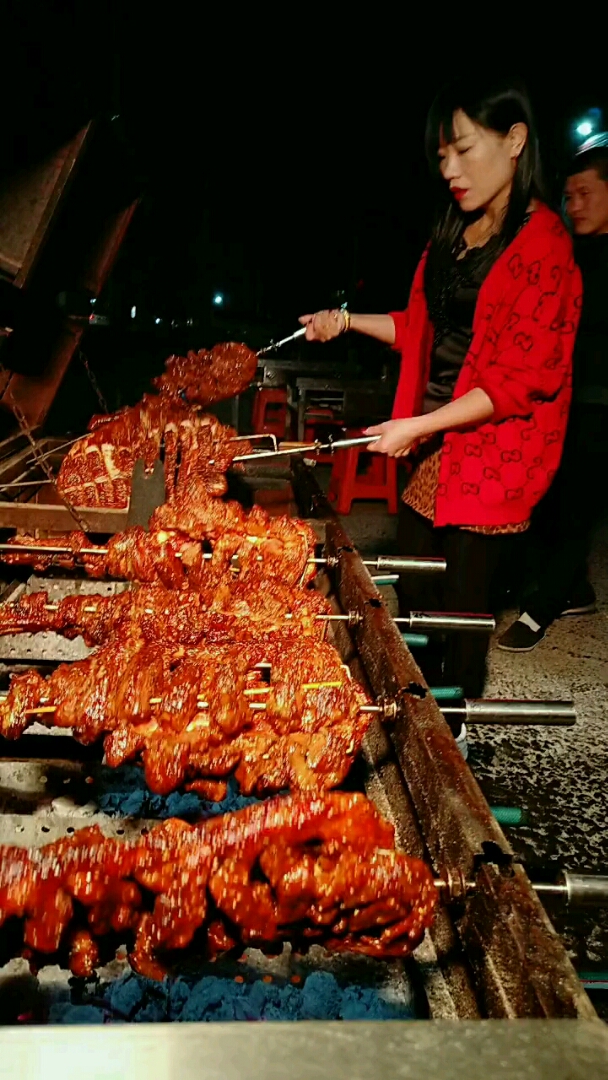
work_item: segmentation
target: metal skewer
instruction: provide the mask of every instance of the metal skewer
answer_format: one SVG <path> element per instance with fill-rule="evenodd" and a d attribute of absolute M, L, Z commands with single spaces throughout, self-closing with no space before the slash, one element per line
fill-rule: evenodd
<path fill-rule="evenodd" d="M 349 439 L 330 440 L 325 443 L 318 440 L 308 444 L 302 444 L 295 446 L 291 446 L 286 449 L 279 448 L 278 450 L 264 451 L 248 455 L 241 455 L 233 457 L 233 462 L 240 462 L 255 461 L 272 457 L 290 456 L 296 454 L 313 454 L 319 451 L 328 450 L 332 452 L 337 449 L 344 449 L 355 446 L 372 444 L 379 441 L 379 436 L 363 436 Z M 208 464 L 215 464 L 211 460 Z"/>
<path fill-rule="evenodd" d="M 474 699 L 459 702 L 460 716 L 469 723 L 480 725 L 501 725 L 505 723 L 527 726 L 572 726 L 577 722 L 573 701 L 498 701 Z M 397 715 L 397 702 L 386 700 L 379 704 L 360 705 L 360 712 L 380 716 L 386 720 L 394 720 Z M 349 686 L 348 680 L 342 683 L 336 681 L 308 683 L 302 685 L 301 689 L 307 691 L 328 688 L 337 688 Z M 42 697 L 38 706 L 24 711 L 26 716 L 56 712 L 56 705 L 47 704 L 48 698 Z M 244 694 L 249 696 L 271 692 L 272 686 L 262 685 L 245 689 Z M 454 719 L 457 707 L 438 705 L 446 720 Z M 266 701 L 249 701 L 249 709 L 265 711 L 267 707 Z M 206 710 L 210 707 L 209 702 L 201 698 L 197 702 L 197 708 Z M 150 705 L 162 704 L 162 698 L 156 697 L 149 700 Z M 5 700 L 8 695 L 8 691 L 1 691 L 0 700 Z M 506 716 L 512 717 L 505 721 Z"/>
<path fill-rule="evenodd" d="M 410 615 L 392 618 L 396 624 L 406 624 L 410 629 L 419 628 L 424 628 L 428 630 L 449 631 L 468 631 L 491 632 L 495 629 L 495 619 L 489 615 L 415 612 L 411 612 Z M 359 625 L 363 619 L 362 615 L 354 611 L 344 613 L 328 614 L 318 614 L 314 616 L 315 620 L 326 622 L 344 622 L 352 626 Z M 82 610 L 88 614 L 97 611 L 97 605 L 89 605 Z M 59 605 L 47 604 L 44 609 L 52 612 L 59 610 Z M 288 621 L 294 617 L 292 612 L 286 612 L 284 618 Z M 146 609 L 146 613 L 154 615 L 154 609 Z M 249 618 L 245 615 L 241 618 Z"/>
<path fill-rule="evenodd" d="M 85 548 L 75 551 L 68 547 L 59 545 L 55 546 L 46 545 L 2 543 L 0 546 L 0 552 L 15 554 L 23 553 L 43 556 L 48 555 L 67 555 L 75 558 L 80 555 L 89 556 L 99 555 L 102 556 L 108 554 L 108 549 L 103 547 Z"/>
<path fill-rule="evenodd" d="M 37 459 L 33 457 L 29 459 L 25 462 L 25 465 L 35 464 L 41 460 L 54 455 L 88 436 L 92 432 L 85 432 L 85 433 L 60 444 L 39 455 Z"/>
<path fill-rule="evenodd" d="M 442 558 L 407 556 L 379 556 L 375 559 L 362 559 L 364 565 L 378 570 L 391 570 L 397 572 L 444 572 L 446 568 L 446 560 Z M 46 555 L 66 555 L 76 558 L 80 555 L 87 556 L 106 556 L 110 550 L 106 547 L 85 548 L 75 551 L 66 546 L 56 545 L 56 546 L 32 544 L 0 543 L 0 553 Z M 338 556 L 316 557 L 307 560 L 308 564 L 335 566 L 340 561 Z M 209 561 L 212 557 L 212 553 L 204 552 L 202 558 Z M 180 557 L 181 552 L 176 552 L 176 556 Z"/>
<path fill-rule="evenodd" d="M 24 462 L 24 467 L 35 465 L 53 456 L 87 437 L 91 432 L 86 433 L 50 449 L 36 458 L 31 458 Z M 245 441 L 253 441 L 267 439 L 271 441 L 275 453 L 278 448 L 277 436 L 268 432 L 263 434 L 239 435 L 230 438 L 228 442 Z M 37 480 L 15 480 L 0 484 L 0 490 L 30 486 L 41 486 L 49 482 L 48 476 Z"/>
<path fill-rule="evenodd" d="M 262 356 L 269 352 L 277 349 L 283 345 L 301 337 L 305 335 L 306 331 L 306 327 L 302 327 L 291 335 L 282 339 L 277 342 L 271 341 L 269 345 L 257 351 L 256 356 Z"/>
<path fill-rule="evenodd" d="M 3 490 L 11 488 L 20 488 L 28 486 L 33 486 L 40 487 L 51 482 L 48 477 L 42 477 L 38 480 L 32 480 L 22 481 L 16 480 L 0 484 L 0 490 Z"/>
<path fill-rule="evenodd" d="M 278 443 L 277 436 L 272 433 L 262 433 L 264 434 L 244 435 L 239 435 L 232 437 L 228 440 L 229 442 L 244 441 L 252 441 L 266 439 L 271 440 L 274 450 L 278 450 Z"/>

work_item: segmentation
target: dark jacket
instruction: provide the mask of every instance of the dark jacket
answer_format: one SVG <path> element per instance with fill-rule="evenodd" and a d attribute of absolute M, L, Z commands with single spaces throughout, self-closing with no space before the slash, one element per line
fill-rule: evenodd
<path fill-rule="evenodd" d="M 575 239 L 575 257 L 583 276 L 583 299 L 582 312 L 573 357 L 573 390 L 574 402 L 580 404 L 608 404 L 608 235 Z"/>

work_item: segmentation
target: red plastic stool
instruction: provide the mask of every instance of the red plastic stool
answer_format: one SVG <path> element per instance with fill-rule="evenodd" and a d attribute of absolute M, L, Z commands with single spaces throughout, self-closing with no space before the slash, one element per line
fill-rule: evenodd
<path fill-rule="evenodd" d="M 305 415 L 304 432 L 304 442 L 312 442 L 319 438 L 325 442 L 330 434 L 337 438 L 343 437 L 343 421 L 335 417 L 334 409 L 315 406 L 311 406 Z M 335 455 L 329 452 L 318 452 L 315 456 L 318 463 L 333 464 Z"/>
<path fill-rule="evenodd" d="M 254 400 L 252 416 L 252 426 L 254 434 L 273 434 L 280 439 L 285 438 L 288 419 L 287 390 L 283 388 L 261 388 L 257 390 Z"/>
<path fill-rule="evenodd" d="M 397 479 L 397 460 L 384 454 L 369 453 L 364 445 L 335 451 L 328 493 L 329 498 L 336 501 L 336 509 L 339 514 L 346 515 L 350 513 L 353 500 L 357 499 L 370 500 L 378 499 L 387 501 L 389 514 L 396 514 L 398 510 Z M 361 454 L 370 454 L 370 465 L 365 471 L 359 471 L 360 458 Z M 345 438 L 355 438 L 362 434 L 361 430 L 349 430 Z"/>

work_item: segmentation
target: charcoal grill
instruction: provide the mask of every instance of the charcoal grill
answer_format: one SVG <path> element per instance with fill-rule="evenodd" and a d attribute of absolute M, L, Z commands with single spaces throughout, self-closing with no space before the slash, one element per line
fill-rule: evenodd
<path fill-rule="evenodd" d="M 336 612 L 354 612 L 358 618 L 331 624 L 329 634 L 346 663 L 379 703 L 392 703 L 394 717 L 388 724 L 375 721 L 366 738 L 361 782 L 384 815 L 392 821 L 403 849 L 430 862 L 448 889 L 436 922 L 410 964 L 385 963 L 382 978 L 395 999 L 416 1002 L 418 1010 L 435 1019 L 542 1017 L 595 1018 L 594 1010 L 541 904 L 455 744 L 451 731 L 357 551 L 318 487 L 312 469 L 293 458 L 291 472 L 273 469 L 271 488 L 286 504 L 314 523 L 327 561 L 316 581 Z M 0 843 L 41 844 L 88 824 L 98 823 L 107 834 L 128 835 L 149 826 L 149 819 L 121 819 L 99 812 L 86 782 L 100 765 L 95 757 L 64 735 L 41 735 L 30 760 L 15 760 L 15 746 L 0 764 Z M 50 633 L 0 639 L 0 655 L 6 671 L 20 668 L 24 662 L 45 664 L 82 656 L 82 642 L 68 642 Z M 100 583 L 59 575 L 47 581 L 31 576 L 27 589 L 47 588 L 56 599 L 73 591 L 109 592 L 126 587 L 118 583 Z M 18 524 L 29 530 L 37 527 L 39 507 L 20 502 Z M 257 968 L 276 974 L 278 962 L 285 978 L 291 958 L 269 961 L 256 954 Z M 261 465 L 249 468 L 245 480 L 255 490 L 269 483 Z M 349 981 L 348 962 L 318 957 L 316 967 L 338 965 L 341 979 Z"/>

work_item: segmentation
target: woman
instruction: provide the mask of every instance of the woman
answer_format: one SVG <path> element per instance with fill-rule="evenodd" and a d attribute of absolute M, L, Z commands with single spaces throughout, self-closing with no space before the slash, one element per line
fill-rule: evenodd
<path fill-rule="evenodd" d="M 445 554 L 448 567 L 439 601 L 444 610 L 484 612 L 489 609 L 492 579 L 509 545 L 522 541 L 533 509 L 547 489 L 560 461 L 570 399 L 571 357 L 583 292 L 569 237 L 559 218 L 542 202 L 539 155 L 531 108 L 525 92 L 513 83 L 486 88 L 459 80 L 445 88 L 434 103 L 427 123 L 427 155 L 439 181 L 438 210 L 431 239 L 416 272 L 407 310 L 386 315 L 358 315 L 336 310 L 302 317 L 308 340 L 326 341 L 350 329 L 392 345 L 401 355 L 401 371 L 391 420 L 365 431 L 378 437 L 372 449 L 397 457 L 409 455 L 413 470 L 404 495 L 399 531 L 401 549 L 410 554 Z M 482 635 L 450 636 L 442 674 L 443 682 L 463 686 L 466 696 L 482 695 L 488 642 Z M 400 599 L 406 607 L 438 606 L 428 584 L 402 578 Z"/>

